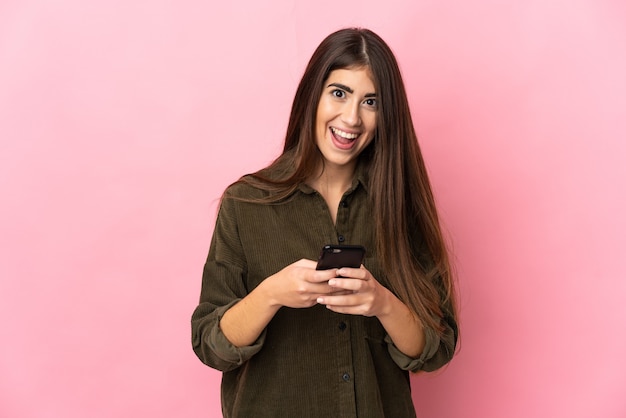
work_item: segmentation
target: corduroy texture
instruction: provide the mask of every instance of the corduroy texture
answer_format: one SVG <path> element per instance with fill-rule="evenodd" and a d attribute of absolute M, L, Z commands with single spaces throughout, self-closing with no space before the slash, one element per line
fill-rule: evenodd
<path fill-rule="evenodd" d="M 454 353 L 456 324 L 452 318 L 445 318 L 446 331 L 441 339 L 433 331 L 426 329 L 426 346 L 421 357 L 414 360 L 396 350 L 377 318 L 337 314 L 319 305 L 305 309 L 281 308 L 255 343 L 248 347 L 237 348 L 231 345 L 219 329 L 219 320 L 226 310 L 258 285 L 262 280 L 301 258 L 316 259 L 324 244 L 361 244 L 368 250 L 364 264 L 382 285 L 386 285 L 385 277 L 377 262 L 373 237 L 373 223 L 364 180 L 357 175 L 352 187 L 344 196 L 334 225 L 324 198 L 304 184 L 288 203 L 270 205 L 247 203 L 227 198 L 222 202 L 204 270 L 200 302 L 192 317 L 192 340 L 194 351 L 204 363 L 223 372 L 222 389 L 222 410 L 225 418 L 326 417 L 392 418 L 416 417 L 411 397 L 408 370 L 435 370 L 449 361 Z M 228 189 L 226 194 L 245 198 L 260 197 L 260 191 L 240 184 Z"/>

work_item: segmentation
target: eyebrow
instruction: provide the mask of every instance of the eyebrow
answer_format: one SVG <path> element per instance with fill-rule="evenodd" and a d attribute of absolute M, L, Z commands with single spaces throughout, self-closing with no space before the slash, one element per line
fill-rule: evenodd
<path fill-rule="evenodd" d="M 332 83 L 327 86 L 328 87 L 336 87 L 346 91 L 351 94 L 355 93 L 354 92 L 351 88 L 343 84 L 339 83 Z M 376 93 L 368 93 L 363 97 L 367 98 L 376 97 Z"/>

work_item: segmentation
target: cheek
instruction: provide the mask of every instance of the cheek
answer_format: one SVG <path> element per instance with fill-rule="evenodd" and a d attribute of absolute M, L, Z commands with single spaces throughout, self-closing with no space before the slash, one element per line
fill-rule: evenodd
<path fill-rule="evenodd" d="M 376 130 L 377 124 L 377 120 L 375 115 L 373 115 L 368 118 L 367 123 L 368 130 L 372 136 L 374 135 Z"/>
<path fill-rule="evenodd" d="M 324 137 L 326 133 L 326 120 L 324 117 L 324 112 L 321 105 L 318 110 L 315 122 L 315 140 L 318 144 Z"/>
<path fill-rule="evenodd" d="M 325 107 L 321 102 L 317 109 L 315 123 L 318 128 L 325 125 L 326 121 L 326 115 L 327 113 Z"/>
<path fill-rule="evenodd" d="M 326 100 L 322 99 L 319 103 L 317 109 L 317 114 L 316 119 L 318 123 L 318 124 L 325 123 L 332 112 L 332 104 L 327 102 Z"/>

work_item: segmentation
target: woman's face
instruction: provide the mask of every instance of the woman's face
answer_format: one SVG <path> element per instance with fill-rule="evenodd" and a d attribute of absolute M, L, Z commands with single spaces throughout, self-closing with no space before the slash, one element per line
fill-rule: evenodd
<path fill-rule="evenodd" d="M 317 110 L 316 121 L 316 143 L 323 156 L 326 167 L 355 166 L 357 157 L 373 139 L 376 127 L 377 100 L 376 93 L 370 70 L 366 67 L 351 69 L 340 69 L 332 71 L 324 84 Z"/>

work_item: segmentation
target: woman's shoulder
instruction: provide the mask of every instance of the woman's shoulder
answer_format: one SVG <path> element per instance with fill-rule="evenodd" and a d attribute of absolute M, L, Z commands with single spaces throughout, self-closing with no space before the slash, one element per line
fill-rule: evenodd
<path fill-rule="evenodd" d="M 238 200 L 249 200 L 262 199 L 267 197 L 267 192 L 257 185 L 255 183 L 252 175 L 248 174 L 243 176 L 238 180 L 227 187 L 224 192 L 223 198 L 232 198 Z"/>
<path fill-rule="evenodd" d="M 294 167 L 289 167 L 285 168 L 285 164 L 277 163 L 253 173 L 244 175 L 225 189 L 222 199 L 226 199 L 230 198 L 235 200 L 256 203 L 274 204 L 289 201 L 301 184 L 302 183 L 292 178 Z"/>

